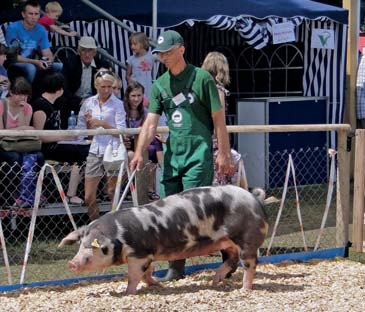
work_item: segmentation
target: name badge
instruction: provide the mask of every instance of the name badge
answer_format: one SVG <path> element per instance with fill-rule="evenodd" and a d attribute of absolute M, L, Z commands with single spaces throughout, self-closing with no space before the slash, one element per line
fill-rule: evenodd
<path fill-rule="evenodd" d="M 173 103 L 177 106 L 184 102 L 186 99 L 185 95 L 181 93 L 178 94 L 174 97 L 172 99 Z"/>

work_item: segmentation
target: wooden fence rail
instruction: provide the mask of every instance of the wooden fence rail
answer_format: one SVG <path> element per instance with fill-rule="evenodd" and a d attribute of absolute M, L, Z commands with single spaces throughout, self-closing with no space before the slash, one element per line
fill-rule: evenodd
<path fill-rule="evenodd" d="M 347 143 L 348 135 L 352 127 L 348 124 L 304 124 L 302 125 L 246 125 L 228 126 L 228 132 L 233 133 L 272 132 L 292 132 L 325 131 L 336 131 L 338 140 L 337 147 L 338 154 L 337 179 L 337 194 L 336 203 L 337 207 L 336 220 L 336 245 L 342 247 L 347 245 L 349 238 L 350 187 L 350 165 L 349 152 L 347 148 Z M 64 135 L 73 137 L 78 136 L 100 135 L 109 134 L 116 135 L 121 134 L 138 135 L 140 131 L 138 128 L 134 129 L 109 129 L 97 128 L 99 129 L 77 130 L 0 130 L 0 136 L 22 136 L 26 135 L 33 136 L 55 136 Z M 145 194 L 142 190 L 146 187 L 145 183 L 146 179 L 137 174 L 136 179 L 136 184 L 137 194 Z M 168 127 L 157 127 L 157 133 L 168 133 Z M 144 204 L 145 200 L 139 196 L 139 202 Z M 357 205 L 363 205 L 363 197 L 361 202 Z M 355 154 L 357 155 L 365 154 L 361 152 Z M 364 189 L 361 194 L 364 196 Z"/>

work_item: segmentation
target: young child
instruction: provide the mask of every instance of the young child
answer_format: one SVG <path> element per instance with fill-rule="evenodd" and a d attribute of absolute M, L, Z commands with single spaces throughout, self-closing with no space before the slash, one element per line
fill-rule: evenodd
<path fill-rule="evenodd" d="M 122 81 L 120 77 L 116 74 L 115 75 L 115 80 L 112 86 L 113 92 L 114 95 L 119 99 L 123 98 L 122 97 Z"/>
<path fill-rule="evenodd" d="M 230 84 L 229 71 L 229 67 L 227 59 L 222 53 L 218 52 L 209 52 L 205 58 L 203 62 L 202 68 L 209 72 L 213 77 L 216 83 L 220 99 L 223 106 L 225 106 L 226 112 L 228 105 L 225 97 L 229 95 L 229 91 L 225 87 Z"/>
<path fill-rule="evenodd" d="M 68 31 L 59 26 L 55 24 L 58 19 L 62 13 L 64 11 L 59 3 L 60 2 L 55 1 L 53 2 L 48 2 L 45 7 L 45 11 L 46 13 L 39 19 L 38 23 L 45 27 L 46 31 L 49 33 L 50 31 L 57 32 L 58 34 L 72 37 L 77 35 L 77 31 Z"/>
<path fill-rule="evenodd" d="M 147 110 L 143 103 L 143 99 L 144 89 L 142 85 L 138 82 L 132 81 L 128 86 L 125 93 L 124 98 L 124 106 L 126 114 L 126 124 L 127 128 L 136 128 L 141 127 L 147 115 Z M 156 193 L 154 184 L 155 178 L 156 165 L 162 166 L 163 156 L 162 137 L 158 135 L 150 144 L 148 147 L 149 160 L 152 162 L 152 166 L 151 173 L 152 178 L 149 182 L 148 191 L 148 196 L 150 200 L 155 200 L 159 199 L 159 195 Z M 134 138 L 135 137 L 131 136 L 126 138 L 125 144 L 128 151 L 129 159 L 132 159 L 134 155 L 134 150 L 135 146 L 134 142 Z"/>
<path fill-rule="evenodd" d="M 229 94 L 229 91 L 225 88 L 230 82 L 229 70 L 229 66 L 228 62 L 226 58 L 222 53 L 218 52 L 209 52 L 203 62 L 202 68 L 208 71 L 212 76 L 215 80 L 221 102 L 222 106 L 224 106 L 227 112 L 227 105 L 226 98 Z M 231 149 L 231 155 L 233 162 L 231 172 L 227 175 L 220 177 L 217 176 L 216 171 L 214 175 L 214 180 L 213 184 L 228 184 L 232 183 L 232 178 L 237 171 L 238 167 L 238 163 L 242 156 L 235 150 Z M 216 155 L 218 148 L 217 140 L 215 136 L 213 136 L 213 144 L 214 158 Z"/>
<path fill-rule="evenodd" d="M 148 38 L 145 33 L 141 32 L 137 32 L 132 34 L 129 39 L 133 55 L 127 59 L 127 66 L 126 77 L 128 84 L 132 81 L 137 81 L 143 86 L 145 91 L 144 95 L 146 96 L 144 104 L 147 105 L 146 98 L 149 97 L 152 84 L 152 71 L 154 60 L 152 53 L 148 50 L 149 46 L 149 42 Z"/>

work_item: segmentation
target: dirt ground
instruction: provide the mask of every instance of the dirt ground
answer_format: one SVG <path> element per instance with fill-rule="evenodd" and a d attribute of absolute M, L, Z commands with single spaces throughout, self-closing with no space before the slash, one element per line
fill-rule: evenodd
<path fill-rule="evenodd" d="M 257 273 L 254 283 L 254 289 L 250 291 L 241 289 L 243 272 L 241 268 L 229 279 L 215 287 L 211 286 L 214 270 L 201 271 L 189 276 L 182 280 L 166 283 L 161 286 L 147 287 L 141 283 L 138 294 L 134 296 L 125 296 L 124 292 L 127 286 L 126 279 L 118 280 L 105 280 L 97 282 L 85 282 L 76 285 L 22 289 L 4 294 L 0 294 L 0 311 L 142 311 L 274 311 L 365 311 L 365 265 L 348 260 L 338 259 L 326 261 L 312 261 L 308 263 L 298 263 L 262 264 L 258 266 Z"/>

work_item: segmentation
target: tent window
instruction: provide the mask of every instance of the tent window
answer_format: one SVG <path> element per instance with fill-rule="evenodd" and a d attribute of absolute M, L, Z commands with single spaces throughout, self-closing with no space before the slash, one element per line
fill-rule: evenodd
<path fill-rule="evenodd" d="M 289 96 L 294 96 L 303 95 L 302 79 L 303 75 L 303 54 L 297 45 L 291 44 L 276 46 L 270 46 L 260 50 L 256 50 L 250 47 L 245 48 L 238 56 L 238 60 L 236 64 L 230 64 L 232 77 L 237 77 L 231 87 L 237 90 L 237 97 L 241 98 L 260 97 Z"/>

